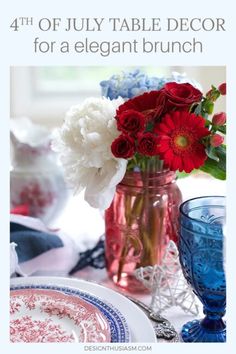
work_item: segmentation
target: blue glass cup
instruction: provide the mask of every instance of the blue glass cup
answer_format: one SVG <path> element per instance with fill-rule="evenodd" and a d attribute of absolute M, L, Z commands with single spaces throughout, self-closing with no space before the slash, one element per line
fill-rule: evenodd
<path fill-rule="evenodd" d="M 226 284 L 224 268 L 224 242 L 223 227 L 225 223 L 225 197 L 217 196 L 207 196 L 189 200 L 181 204 L 180 209 L 180 229 L 179 252 L 180 261 L 184 276 L 203 305 L 203 311 L 206 317 L 201 320 L 195 320 L 187 323 L 182 327 L 181 335 L 184 342 L 226 342 L 226 326 L 225 321 L 221 318 L 224 316 L 226 307 Z"/>

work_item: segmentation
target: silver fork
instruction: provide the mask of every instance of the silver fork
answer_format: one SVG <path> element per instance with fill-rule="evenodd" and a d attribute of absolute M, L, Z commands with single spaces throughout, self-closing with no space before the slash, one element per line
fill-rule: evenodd
<path fill-rule="evenodd" d="M 149 319 L 155 322 L 153 326 L 155 331 L 156 336 L 158 339 L 162 339 L 174 341 L 178 341 L 179 339 L 178 333 L 176 331 L 172 324 L 166 319 L 157 313 L 152 311 L 151 308 L 139 300 L 130 296 L 126 294 L 122 293 L 124 296 L 137 305 L 148 315 Z"/>

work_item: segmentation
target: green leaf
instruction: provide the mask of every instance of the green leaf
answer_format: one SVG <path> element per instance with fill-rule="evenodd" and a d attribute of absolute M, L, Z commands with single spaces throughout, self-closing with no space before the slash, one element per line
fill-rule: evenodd
<path fill-rule="evenodd" d="M 155 125 L 151 122 L 152 123 L 148 123 L 146 126 L 146 131 L 151 132 L 153 131 L 153 125 Z"/>
<path fill-rule="evenodd" d="M 197 115 L 199 115 L 203 117 L 207 120 L 208 116 L 208 114 L 205 109 L 204 106 L 204 101 L 203 101 L 193 108 L 193 112 Z"/>
<path fill-rule="evenodd" d="M 213 146 L 208 146 L 206 149 L 207 156 L 211 159 L 217 161 L 215 162 L 219 162 L 219 157 L 217 153 L 216 148 L 212 147 Z"/>
<path fill-rule="evenodd" d="M 216 148 L 215 149 L 217 154 L 219 158 L 219 167 L 225 171 L 226 171 L 226 146 L 222 144 L 222 145 Z"/>
<path fill-rule="evenodd" d="M 204 103 L 204 109 L 206 113 L 211 114 L 213 113 L 214 107 L 214 103 L 210 101 L 206 100 Z"/>
<path fill-rule="evenodd" d="M 226 134 L 226 125 L 222 125 L 224 126 L 217 126 L 217 130 L 222 133 L 225 134 Z"/>
<path fill-rule="evenodd" d="M 226 173 L 224 170 L 220 169 L 216 161 L 215 161 L 211 159 L 207 159 L 205 163 L 201 168 L 200 166 L 200 170 L 209 174 L 215 178 L 221 180 L 225 180 L 226 178 Z"/>
<path fill-rule="evenodd" d="M 196 115 L 201 115 L 202 113 L 202 103 L 199 104 L 195 107 L 194 112 Z"/>
<path fill-rule="evenodd" d="M 215 102 L 220 96 L 220 91 L 213 85 L 211 85 L 211 91 L 207 94 L 206 98 L 210 100 L 211 101 Z"/>
<path fill-rule="evenodd" d="M 212 126 L 212 122 L 206 118 L 205 121 L 205 127 L 210 127 L 211 124 Z"/>
<path fill-rule="evenodd" d="M 211 175 L 216 178 L 221 180 L 225 180 L 226 178 L 226 146 L 224 145 L 222 145 L 214 149 L 215 151 L 215 153 L 219 159 L 218 161 L 215 160 L 209 157 L 207 159 L 202 167 L 200 167 L 201 170 Z"/>

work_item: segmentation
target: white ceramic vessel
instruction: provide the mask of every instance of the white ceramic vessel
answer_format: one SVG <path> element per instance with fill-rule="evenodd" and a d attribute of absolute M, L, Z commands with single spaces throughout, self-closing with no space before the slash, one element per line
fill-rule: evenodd
<path fill-rule="evenodd" d="M 43 127 L 33 124 L 27 119 L 17 119 L 11 121 L 11 144 L 13 149 L 12 154 L 12 167 L 10 175 L 11 201 L 11 208 L 13 209 L 20 205 L 27 205 L 30 216 L 37 217 L 44 221 L 47 225 L 60 214 L 59 213 L 63 208 L 67 199 L 68 192 L 61 167 L 58 165 L 56 153 L 51 150 L 51 134 Z"/>

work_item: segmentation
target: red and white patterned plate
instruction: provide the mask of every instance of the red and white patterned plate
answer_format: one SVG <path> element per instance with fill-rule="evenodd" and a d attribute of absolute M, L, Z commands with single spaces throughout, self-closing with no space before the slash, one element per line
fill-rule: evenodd
<path fill-rule="evenodd" d="M 11 342 L 104 342 L 110 342 L 111 340 L 109 324 L 104 316 L 96 307 L 77 297 L 66 295 L 57 291 L 33 289 L 25 289 L 23 290 L 11 291 L 10 298 L 10 338 Z"/>

